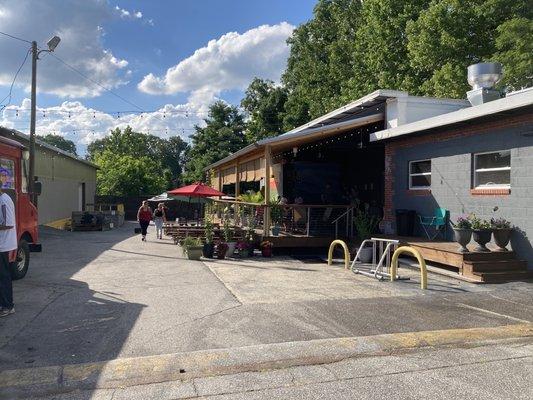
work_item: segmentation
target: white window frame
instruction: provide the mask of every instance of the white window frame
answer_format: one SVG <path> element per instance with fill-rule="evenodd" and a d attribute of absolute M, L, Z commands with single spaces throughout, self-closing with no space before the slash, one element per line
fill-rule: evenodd
<path fill-rule="evenodd" d="M 511 171 L 511 150 L 498 150 L 500 151 L 481 152 L 472 154 L 473 160 L 473 187 L 476 189 L 485 189 L 489 188 L 500 189 L 507 189 L 511 187 L 510 182 L 507 184 L 490 184 L 478 185 L 477 180 L 477 173 L 480 172 L 508 171 Z M 509 166 L 507 167 L 486 168 L 478 169 L 477 166 L 477 156 L 480 155 L 499 153 L 502 152 L 509 152 Z"/>
<path fill-rule="evenodd" d="M 431 168 L 431 159 L 423 159 L 419 160 L 415 160 L 409 161 L 408 170 L 408 182 L 409 190 L 430 190 L 432 186 L 412 186 L 412 180 L 411 178 L 415 176 L 431 176 L 432 172 L 420 173 L 411 173 L 411 167 L 412 163 L 425 162 L 429 161 L 430 163 L 430 170 Z"/>

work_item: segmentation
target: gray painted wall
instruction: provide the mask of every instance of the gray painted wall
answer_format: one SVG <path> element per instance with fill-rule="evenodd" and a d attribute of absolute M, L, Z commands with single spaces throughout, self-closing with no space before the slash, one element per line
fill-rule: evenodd
<path fill-rule="evenodd" d="M 528 268 L 533 269 L 533 137 L 524 135 L 527 131 L 531 135 L 533 124 L 516 127 L 500 129 L 477 135 L 396 149 L 395 157 L 394 206 L 399 209 L 413 209 L 423 215 L 432 215 L 438 206 L 450 210 L 450 219 L 455 220 L 459 215 L 472 212 L 482 218 L 489 219 L 493 216 L 507 218 L 518 228 L 512 233 L 511 246 L 520 258 L 528 261 Z M 470 194 L 472 175 L 472 153 L 505 150 L 511 149 L 511 194 L 504 196 L 475 196 Z M 408 161 L 432 158 L 432 177 L 431 196 L 409 196 L 408 191 Z M 497 212 L 493 213 L 494 206 L 500 207 Z M 449 228 L 449 239 L 452 239 L 452 232 Z M 420 227 L 417 223 L 417 228 L 420 234 Z"/>

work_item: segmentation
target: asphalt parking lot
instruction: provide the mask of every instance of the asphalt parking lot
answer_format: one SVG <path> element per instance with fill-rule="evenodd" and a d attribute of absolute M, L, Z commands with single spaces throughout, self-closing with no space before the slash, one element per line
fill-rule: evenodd
<path fill-rule="evenodd" d="M 430 275 L 428 291 L 419 290 L 416 280 L 391 283 L 355 275 L 338 265 L 329 267 L 324 263 L 309 263 L 287 258 L 211 261 L 205 263 L 183 259 L 178 248 L 169 240 L 156 241 L 152 232 L 145 244 L 133 232 L 133 224 L 127 223 L 123 228 L 107 232 L 66 232 L 47 229 L 42 230 L 43 253 L 32 255 L 30 270 L 26 278 L 15 283 L 16 314 L 0 321 L 0 370 L 80 363 L 199 350 L 232 348 L 243 346 L 320 339 L 459 328 L 492 327 L 533 321 L 532 284 L 524 282 L 481 286 Z"/>

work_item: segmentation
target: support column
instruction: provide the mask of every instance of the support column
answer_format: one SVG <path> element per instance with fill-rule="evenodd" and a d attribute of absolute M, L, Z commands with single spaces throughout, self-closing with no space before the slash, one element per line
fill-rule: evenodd
<path fill-rule="evenodd" d="M 240 184 L 239 169 L 239 165 L 238 160 L 235 166 L 235 178 L 236 176 L 235 183 L 235 199 L 237 200 L 240 194 Z M 235 210 L 234 208 L 235 216 L 235 225 L 239 225 L 240 221 L 240 209 L 239 205 L 235 202 Z"/>
<path fill-rule="evenodd" d="M 271 165 L 271 148 L 267 145 L 265 148 L 265 197 L 264 201 L 266 206 L 265 206 L 263 219 L 264 221 L 264 236 L 270 236 L 270 210 L 268 206 L 270 199 L 270 187 Z"/>

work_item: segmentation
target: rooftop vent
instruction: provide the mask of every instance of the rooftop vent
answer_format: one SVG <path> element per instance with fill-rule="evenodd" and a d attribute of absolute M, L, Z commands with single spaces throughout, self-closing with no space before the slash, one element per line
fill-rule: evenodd
<path fill-rule="evenodd" d="M 468 66 L 468 83 L 472 86 L 473 90 L 467 92 L 467 97 L 471 104 L 474 106 L 482 104 L 501 98 L 501 92 L 493 88 L 496 83 L 502 78 L 502 65 L 499 63 L 479 63 Z"/>

